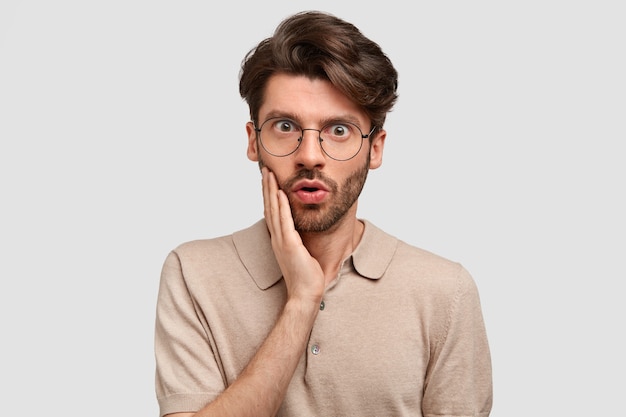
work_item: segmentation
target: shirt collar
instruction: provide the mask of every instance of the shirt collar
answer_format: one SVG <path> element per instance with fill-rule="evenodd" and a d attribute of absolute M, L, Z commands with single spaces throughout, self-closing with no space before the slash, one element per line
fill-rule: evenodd
<path fill-rule="evenodd" d="M 272 250 L 269 233 L 263 218 L 250 227 L 233 233 L 233 241 L 237 252 L 244 266 L 258 287 L 263 290 L 270 288 L 283 277 Z M 380 279 L 388 267 L 395 253 L 399 241 L 366 220 L 362 220 L 365 226 L 362 238 L 352 255 L 352 262 L 357 273 L 366 278 L 373 279 Z"/>

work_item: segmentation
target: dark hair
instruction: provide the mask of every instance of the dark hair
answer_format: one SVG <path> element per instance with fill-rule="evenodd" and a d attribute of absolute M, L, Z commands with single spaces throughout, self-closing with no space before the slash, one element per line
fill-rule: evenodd
<path fill-rule="evenodd" d="M 241 66 L 239 88 L 241 97 L 248 103 L 252 120 L 256 122 L 268 80 L 273 74 L 284 73 L 326 79 L 355 103 L 361 106 L 377 128 L 382 128 L 387 114 L 392 108 L 397 98 L 398 75 L 389 58 L 384 54 L 379 45 L 366 37 L 353 25 L 328 13 L 313 11 L 299 12 L 284 20 L 278 25 L 272 37 L 265 39 L 246 54 Z"/>

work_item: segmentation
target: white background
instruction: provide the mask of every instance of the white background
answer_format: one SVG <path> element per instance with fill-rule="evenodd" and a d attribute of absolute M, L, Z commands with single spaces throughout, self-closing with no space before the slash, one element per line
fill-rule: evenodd
<path fill-rule="evenodd" d="M 0 373 L 3 415 L 157 416 L 154 392 L 153 321 L 160 267 L 168 251 L 185 240 L 222 235 L 247 226 L 262 216 L 259 169 L 245 157 L 247 109 L 238 94 L 238 70 L 242 56 L 289 14 L 304 9 L 324 9 L 354 23 L 383 47 L 399 70 L 399 100 L 387 123 L 388 137 L 383 167 L 372 172 L 360 204 L 360 215 L 406 241 L 465 264 L 479 286 L 493 357 L 495 393 L 492 417 L 620 415 L 623 411 L 625 360 L 623 282 L 626 278 L 625 165 L 626 114 L 625 13 L 619 1 L 386 1 L 373 3 L 328 1 L 277 2 L 1 0 L 0 7 L 0 157 L 1 204 Z"/>

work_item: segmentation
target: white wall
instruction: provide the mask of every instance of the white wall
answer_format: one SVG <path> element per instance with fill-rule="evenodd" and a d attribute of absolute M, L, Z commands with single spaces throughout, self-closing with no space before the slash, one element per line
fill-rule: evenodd
<path fill-rule="evenodd" d="M 325 9 L 355 23 L 390 55 L 400 73 L 400 100 L 387 122 L 388 138 L 383 168 L 371 173 L 359 213 L 404 240 L 464 263 L 478 283 L 492 347 L 495 389 L 493 417 L 614 415 L 622 409 L 625 311 L 621 289 L 625 278 L 626 226 L 624 218 L 626 74 L 624 12 L 618 1 L 432 2 L 385 1 L 371 4 L 333 1 L 293 2 L 119 1 L 3 1 L 0 5 L 0 159 L 1 203 L 0 376 L 4 388 L 3 415 L 24 411 L 31 415 L 155 415 L 152 344 L 155 300 L 161 263 L 169 250 L 182 241 L 225 234 L 248 225 L 262 216 L 259 170 L 245 158 L 247 109 L 237 94 L 237 75 L 242 56 L 287 15 L 302 9 Z"/>

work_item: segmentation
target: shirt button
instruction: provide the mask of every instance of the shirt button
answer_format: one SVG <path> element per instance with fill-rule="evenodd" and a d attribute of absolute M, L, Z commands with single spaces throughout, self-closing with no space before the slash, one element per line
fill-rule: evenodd
<path fill-rule="evenodd" d="M 325 308 L 325 302 L 323 301 L 321 301 L 320 306 L 320 310 L 324 310 Z"/>
<path fill-rule="evenodd" d="M 311 351 L 314 355 L 318 355 L 320 352 L 320 347 L 317 345 L 312 345 L 311 350 Z"/>

